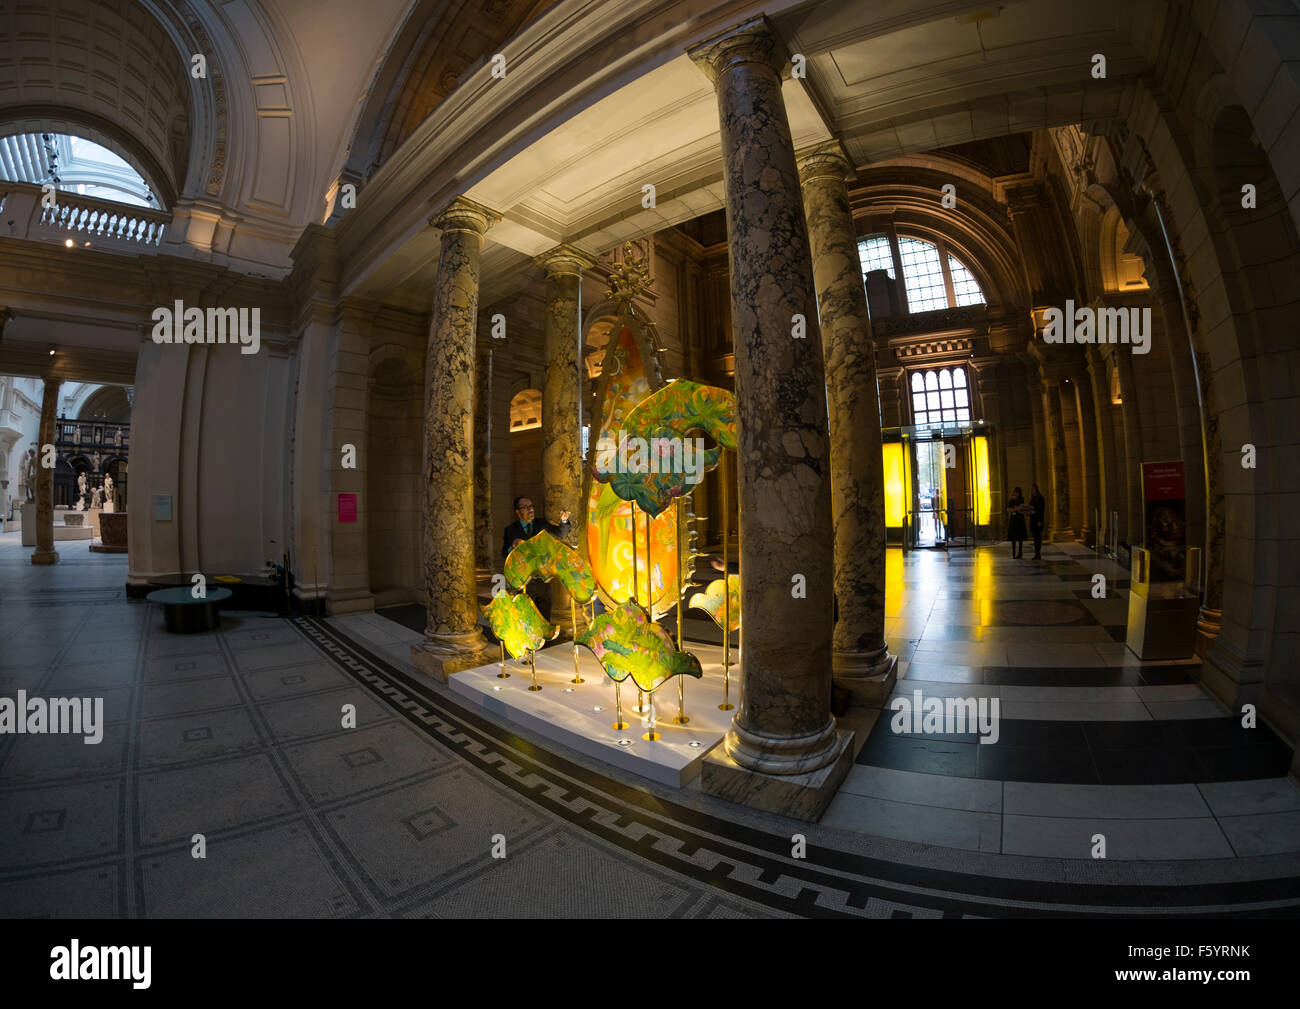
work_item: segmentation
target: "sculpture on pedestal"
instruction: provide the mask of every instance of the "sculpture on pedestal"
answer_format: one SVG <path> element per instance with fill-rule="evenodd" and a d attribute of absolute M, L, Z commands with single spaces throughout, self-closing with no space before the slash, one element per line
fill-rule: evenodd
<path fill-rule="evenodd" d="M 35 448 L 29 450 L 25 462 L 25 478 L 26 498 L 27 502 L 36 502 L 35 494 L 37 478 L 37 456 Z"/>
<path fill-rule="evenodd" d="M 111 475 L 106 475 L 103 487 L 103 511 L 112 514 L 115 510 L 114 487 Z"/>

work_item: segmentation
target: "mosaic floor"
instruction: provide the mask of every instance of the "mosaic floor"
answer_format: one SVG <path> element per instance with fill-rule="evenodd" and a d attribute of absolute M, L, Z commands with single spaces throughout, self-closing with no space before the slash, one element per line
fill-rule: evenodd
<path fill-rule="evenodd" d="M 1001 742 L 895 735 L 883 719 L 857 723 L 865 737 L 857 764 L 820 825 L 800 824 L 641 780 L 489 720 L 410 667 L 408 647 L 417 633 L 377 613 L 319 620 L 226 613 L 221 631 L 182 637 L 165 634 L 159 613 L 124 596 L 125 558 L 66 550 L 55 568 L 32 568 L 14 533 L 0 536 L 0 695 L 103 696 L 108 723 L 99 746 L 66 736 L 0 736 L 0 914 L 18 917 L 205 916 L 380 917 L 589 915 L 654 917 L 1144 915 L 1292 914 L 1300 904 L 1300 795 L 1284 776 L 1289 751 L 1264 728 L 1249 738 L 1199 689 L 1186 665 L 1137 663 L 1116 636 L 1124 617 L 1123 572 L 1099 567 L 1083 550 L 1048 548 L 1045 562 L 1014 561 L 1002 552 L 891 554 L 890 638 L 904 665 L 898 689 L 1000 698 Z M 1113 577 L 1114 599 L 1092 600 L 1086 588 L 1097 569 Z M 1089 858 L 1089 839 L 1099 830 L 1108 836 L 1108 858 Z M 807 858 L 790 857 L 796 832 L 807 837 Z M 195 834 L 205 835 L 206 859 L 192 858 Z M 356 728 L 342 727 L 344 705 L 355 706 Z"/>

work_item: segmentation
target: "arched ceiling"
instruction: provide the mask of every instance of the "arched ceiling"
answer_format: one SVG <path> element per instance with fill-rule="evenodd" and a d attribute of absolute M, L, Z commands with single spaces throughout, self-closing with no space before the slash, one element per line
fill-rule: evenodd
<path fill-rule="evenodd" d="M 158 185 L 163 203 L 171 205 L 184 182 L 190 158 L 190 92 L 182 60 L 163 57 L 176 50 L 164 26 L 141 4 L 131 0 L 48 0 L 39 6 L 15 0 L 0 0 L 0 125 L 8 132 L 70 132 L 105 145 Z"/>
<path fill-rule="evenodd" d="M 557 0 L 419 0 L 410 12 L 385 61 L 358 127 L 348 166 L 360 178 L 367 178 L 412 134 L 417 126 L 457 87 L 465 73 L 480 66 L 500 50 L 500 45 L 554 4 Z"/>
<path fill-rule="evenodd" d="M 413 0 L 85 0 L 48 0 L 40 5 L 21 0 L 0 0 L 0 128 L 7 132 L 66 132 L 104 144 L 156 184 L 161 203 L 177 212 L 168 236 L 171 252 L 231 264 L 254 273 L 282 274 L 290 267 L 290 253 L 305 225 L 323 219 L 327 193 L 339 175 L 366 95 Z M 193 55 L 205 56 L 207 76 L 197 78 L 191 73 Z"/>

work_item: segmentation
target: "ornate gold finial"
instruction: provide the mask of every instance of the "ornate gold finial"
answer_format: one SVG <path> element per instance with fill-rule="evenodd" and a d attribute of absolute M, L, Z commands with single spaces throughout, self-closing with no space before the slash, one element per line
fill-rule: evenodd
<path fill-rule="evenodd" d="M 635 255 L 635 249 L 630 241 L 624 245 L 622 260 L 609 267 L 609 286 L 606 291 L 606 296 L 611 299 L 628 303 L 647 291 L 653 285 L 653 279 L 649 275 L 650 268 L 646 257 Z"/>

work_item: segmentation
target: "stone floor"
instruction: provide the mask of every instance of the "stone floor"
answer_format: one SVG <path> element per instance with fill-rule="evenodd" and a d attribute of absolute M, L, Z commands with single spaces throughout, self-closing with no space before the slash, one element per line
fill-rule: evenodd
<path fill-rule="evenodd" d="M 157 611 L 124 596 L 125 557 L 68 549 L 54 568 L 33 568 L 15 533 L 0 535 L 0 696 L 102 696 L 108 725 L 98 746 L 70 736 L 0 736 L 0 914 L 19 917 L 208 916 L 374 917 L 579 915 L 656 917 L 1146 915 L 1291 914 L 1300 903 L 1300 796 L 1285 777 L 1284 746 L 1264 728 L 1249 738 L 1199 690 L 1187 665 L 1136 663 L 1122 645 L 1123 574 L 1074 548 L 1050 548 L 1043 563 L 1013 561 L 1002 552 L 891 554 L 890 637 L 904 664 L 898 690 L 998 697 L 1003 706 L 1000 744 L 893 734 L 886 719 L 854 718 L 865 739 L 852 772 L 821 824 L 801 824 L 633 778 L 484 717 L 409 665 L 410 629 L 377 613 L 321 620 L 226 612 L 220 632 L 167 636 Z M 1115 598 L 1093 601 L 1087 591 L 1093 571 L 1108 573 Z M 1107 835 L 1107 859 L 1088 856 L 1097 832 Z M 791 858 L 795 834 L 807 837 L 807 858 Z M 196 833 L 205 836 L 206 859 L 192 858 Z M 342 726 L 345 705 L 355 705 L 356 728 Z"/>

